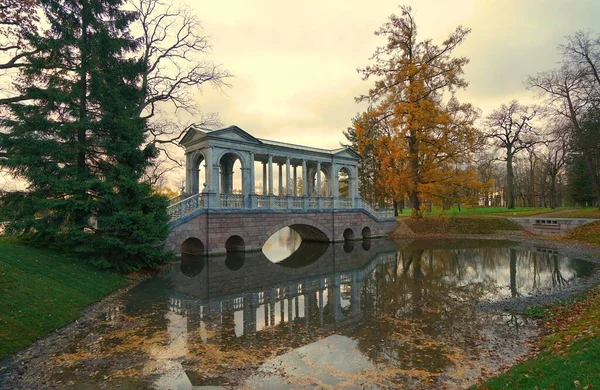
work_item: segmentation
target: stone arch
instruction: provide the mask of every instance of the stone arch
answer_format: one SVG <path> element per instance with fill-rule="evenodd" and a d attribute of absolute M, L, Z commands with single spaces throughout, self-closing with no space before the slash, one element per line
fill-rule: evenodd
<path fill-rule="evenodd" d="M 370 227 L 368 226 L 364 226 L 361 232 L 363 239 L 368 239 L 372 237 L 372 232 Z"/>
<path fill-rule="evenodd" d="M 307 173 L 309 185 L 309 190 L 310 196 L 313 196 L 312 190 L 316 195 L 314 196 L 323 196 L 328 197 L 332 196 L 331 181 L 332 176 L 331 171 L 327 164 L 321 164 L 321 169 L 319 173 L 317 170 L 317 166 L 312 166 L 307 169 Z M 318 181 L 317 178 L 317 174 L 322 174 L 323 179 L 321 180 L 321 184 L 324 190 L 324 194 L 321 193 L 321 189 L 316 189 Z"/>
<path fill-rule="evenodd" d="M 188 255 L 197 255 L 204 254 L 205 250 L 204 243 L 199 239 L 195 237 L 188 237 L 181 243 L 180 248 L 180 253 Z"/>
<path fill-rule="evenodd" d="M 224 246 L 228 253 L 229 252 L 244 252 L 245 250 L 245 242 L 243 238 L 239 235 L 231 235 L 225 242 Z"/>
<path fill-rule="evenodd" d="M 354 179 L 354 174 L 352 169 L 348 166 L 343 165 L 338 168 L 335 174 L 334 180 L 336 180 L 338 189 L 338 196 L 341 198 L 352 198 L 352 183 Z M 345 186 L 340 185 L 343 183 L 340 179 L 341 179 L 340 174 L 344 173 L 347 177 Z M 345 188 L 345 190 L 342 189 Z"/>
<path fill-rule="evenodd" d="M 245 153 L 241 153 L 240 151 L 233 149 L 220 149 L 218 154 L 215 156 L 214 161 L 218 164 L 220 164 L 220 162 L 223 156 L 227 154 L 232 154 L 236 156 L 239 160 L 242 166 L 242 169 L 247 168 L 249 167 L 249 163 L 246 159 Z"/>
<path fill-rule="evenodd" d="M 241 187 L 237 189 L 242 193 L 249 193 L 249 189 L 244 189 L 244 170 L 248 167 L 244 154 L 234 150 L 222 150 L 215 161 L 219 167 L 219 179 L 220 193 L 225 194 L 233 194 L 235 190 L 234 187 L 235 177 L 239 174 L 237 181 Z M 234 168 L 239 160 L 239 165 L 240 171 Z"/>
<path fill-rule="evenodd" d="M 352 229 L 348 228 L 346 228 L 343 233 L 343 237 L 345 241 L 353 240 L 354 238 L 354 233 Z"/>
<path fill-rule="evenodd" d="M 312 219 L 303 217 L 298 217 L 285 220 L 278 223 L 264 231 L 260 240 L 260 245 L 263 246 L 267 239 L 273 235 L 276 232 L 285 227 L 290 227 L 300 235 L 303 240 L 319 242 L 331 242 L 333 238 L 331 230 L 324 225 Z"/>
<path fill-rule="evenodd" d="M 206 160 L 206 156 L 202 150 L 196 150 L 189 154 L 186 160 L 186 191 L 190 193 L 187 195 L 195 194 L 203 191 L 201 184 L 201 182 L 207 183 L 207 173 L 210 169 L 210 163 Z M 202 162 L 206 162 L 207 168 L 202 172 L 201 166 Z M 202 181 L 201 176 L 204 172 L 204 177 Z"/>
<path fill-rule="evenodd" d="M 348 165 L 338 165 L 335 173 L 336 177 L 340 174 L 342 170 L 344 170 L 348 173 L 348 177 L 351 178 L 355 178 L 355 173 L 353 167 Z"/>
<path fill-rule="evenodd" d="M 191 158 L 192 167 L 196 169 L 199 169 L 200 164 L 204 161 L 206 161 L 206 157 L 202 150 L 197 150 L 191 153 L 191 155 L 190 160 Z"/>

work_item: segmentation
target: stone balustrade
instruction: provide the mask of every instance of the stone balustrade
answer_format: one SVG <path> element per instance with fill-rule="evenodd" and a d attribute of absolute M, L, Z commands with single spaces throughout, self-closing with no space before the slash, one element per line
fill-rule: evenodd
<path fill-rule="evenodd" d="M 337 210 L 362 209 L 372 216 L 377 219 L 394 219 L 393 210 L 389 209 L 378 210 L 373 207 L 368 203 L 360 198 L 306 197 L 284 196 L 243 195 L 239 194 L 219 194 L 219 199 L 213 199 L 215 194 L 201 193 L 191 196 L 170 205 L 167 210 L 171 220 L 174 221 L 199 209 L 225 210 L 249 210 L 253 209 L 264 210 L 275 210 L 280 211 L 287 210 L 294 211 Z"/>

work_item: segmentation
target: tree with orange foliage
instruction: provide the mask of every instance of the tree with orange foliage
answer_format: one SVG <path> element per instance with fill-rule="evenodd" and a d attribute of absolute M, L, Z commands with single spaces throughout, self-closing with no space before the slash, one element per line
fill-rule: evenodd
<path fill-rule="evenodd" d="M 362 114 L 362 119 L 355 122 L 356 135 L 360 154 L 370 146 L 381 164 L 381 183 L 394 194 L 396 200 L 407 194 L 411 203 L 413 217 L 418 218 L 422 216 L 421 206 L 424 200 L 431 202 L 442 199 L 448 187 L 477 185 L 471 170 L 465 168 L 471 152 L 480 140 L 480 134 L 473 124 L 479 113 L 471 104 L 460 104 L 453 94 L 457 88 L 465 88 L 468 84 L 462 77 L 464 67 L 469 61 L 463 57 L 452 58 L 452 51 L 464 41 L 470 30 L 459 26 L 439 47 L 430 40 L 419 42 L 417 38 L 417 27 L 410 6 L 401 6 L 401 16 L 391 15 L 389 20 L 374 34 L 387 37 L 387 44 L 377 49 L 372 57 L 374 64 L 359 70 L 365 79 L 376 78 L 375 84 L 367 95 L 360 96 L 357 101 L 367 101 L 373 109 Z M 371 136 L 372 132 L 368 126 L 385 121 L 388 131 L 380 133 L 375 141 Z"/>

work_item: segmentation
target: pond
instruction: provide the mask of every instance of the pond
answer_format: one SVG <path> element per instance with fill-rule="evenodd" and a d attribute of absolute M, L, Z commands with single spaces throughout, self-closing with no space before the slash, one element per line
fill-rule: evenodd
<path fill-rule="evenodd" d="M 303 242 L 294 232 L 285 228 L 267 242 L 262 253 L 231 253 L 222 257 L 185 257 L 156 277 L 141 283 L 126 294 L 62 352 L 51 358 L 51 364 L 59 368 L 51 379 L 72 388 L 143 388 L 147 387 L 191 389 L 197 386 L 212 386 L 256 388 L 335 388 L 464 387 L 483 374 L 511 364 L 529 351 L 528 343 L 536 334 L 536 325 L 521 317 L 504 312 L 479 311 L 478 304 L 556 292 L 581 281 L 595 270 L 591 263 L 562 255 L 552 250 L 504 241 L 462 240 L 409 241 L 402 243 L 385 240 L 364 240 L 332 245 Z"/>

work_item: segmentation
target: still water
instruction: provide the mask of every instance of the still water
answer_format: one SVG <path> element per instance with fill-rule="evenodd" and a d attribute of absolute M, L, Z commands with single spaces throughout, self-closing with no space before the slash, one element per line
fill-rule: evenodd
<path fill-rule="evenodd" d="M 293 231 L 285 229 L 269 239 L 263 253 L 233 254 L 219 258 L 186 257 L 158 276 L 135 287 L 64 351 L 50 359 L 59 368 L 53 379 L 74 388 L 172 388 L 187 389 L 217 386 L 228 388 L 460 388 L 472 383 L 481 375 L 508 365 L 528 351 L 527 343 L 535 334 L 535 327 L 519 316 L 477 310 L 478 302 L 512 299 L 557 291 L 578 282 L 593 272 L 593 265 L 582 260 L 572 259 L 547 249 L 521 246 L 509 241 L 415 241 L 400 243 L 387 240 L 357 241 L 333 245 L 304 243 Z"/>

